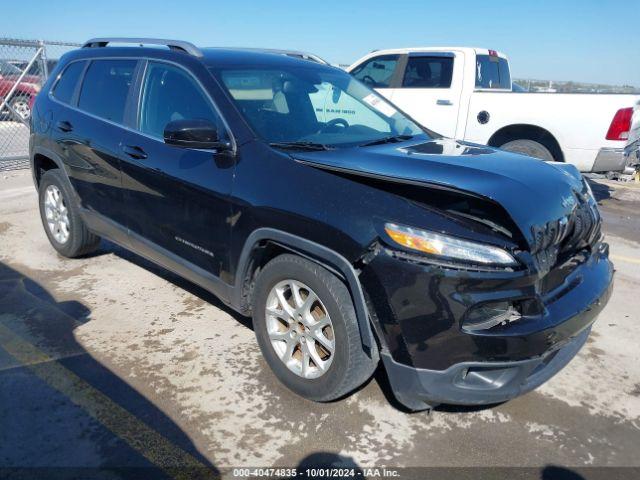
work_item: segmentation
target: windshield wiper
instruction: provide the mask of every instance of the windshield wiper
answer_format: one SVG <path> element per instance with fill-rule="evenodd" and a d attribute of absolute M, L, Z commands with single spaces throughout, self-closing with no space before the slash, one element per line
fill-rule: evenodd
<path fill-rule="evenodd" d="M 269 145 L 276 148 L 289 149 L 294 149 L 316 151 L 330 150 L 330 148 L 326 145 L 319 143 L 304 141 L 292 141 L 290 142 L 273 142 L 269 143 Z"/>
<path fill-rule="evenodd" d="M 359 145 L 361 147 L 370 146 L 388 143 L 393 143 L 406 140 L 413 138 L 413 135 L 395 135 L 393 136 L 389 136 L 381 138 Z"/>

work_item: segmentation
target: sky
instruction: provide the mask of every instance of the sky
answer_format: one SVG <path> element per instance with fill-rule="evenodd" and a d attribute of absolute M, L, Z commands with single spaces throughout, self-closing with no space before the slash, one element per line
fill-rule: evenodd
<path fill-rule="evenodd" d="M 335 64 L 350 64 L 373 49 L 419 46 L 472 46 L 500 50 L 509 56 L 513 77 L 588 82 L 640 86 L 640 0 L 574 0 L 496 1 L 329 0 L 309 1 L 186 0 L 165 2 L 158 0 L 104 0 L 97 2 L 82 0 L 21 0 L 4 2 L 0 14 L 0 37 L 82 42 L 92 37 L 105 36 L 155 37 L 188 40 L 199 46 L 228 46 L 294 49 L 312 52 Z"/>

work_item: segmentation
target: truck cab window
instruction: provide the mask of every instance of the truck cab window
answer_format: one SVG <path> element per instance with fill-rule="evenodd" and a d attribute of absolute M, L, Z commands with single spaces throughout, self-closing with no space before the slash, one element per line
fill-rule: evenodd
<path fill-rule="evenodd" d="M 506 59 L 495 56 L 485 55 L 477 55 L 476 60 L 476 88 L 489 89 L 511 89 L 511 81 L 508 63 Z"/>
<path fill-rule="evenodd" d="M 402 86 L 406 88 L 450 88 L 452 79 L 453 65 L 453 58 L 449 57 L 437 57 L 418 56 L 414 57 L 409 57 L 403 80 Z"/>
<path fill-rule="evenodd" d="M 351 73 L 354 77 L 372 88 L 382 88 L 389 87 L 396 68 L 399 56 L 397 55 L 385 55 L 383 56 L 375 57 L 366 61 L 362 64 L 354 69 Z"/>

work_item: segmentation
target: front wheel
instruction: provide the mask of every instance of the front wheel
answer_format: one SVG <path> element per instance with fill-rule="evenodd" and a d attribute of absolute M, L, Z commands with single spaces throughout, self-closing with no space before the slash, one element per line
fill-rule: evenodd
<path fill-rule="evenodd" d="M 544 161 L 555 161 L 555 160 L 549 149 L 540 143 L 529 139 L 521 139 L 517 140 L 513 140 L 504 144 L 499 147 L 500 149 L 529 156 L 531 157 L 540 159 Z"/>
<path fill-rule="evenodd" d="M 330 401 L 349 393 L 369 379 L 376 367 L 378 356 L 377 350 L 369 357 L 365 352 L 362 344 L 354 307 L 348 290 L 342 281 L 321 266 L 296 255 L 285 254 L 277 257 L 268 263 L 257 278 L 253 306 L 253 324 L 258 343 L 265 359 L 279 380 L 297 394 L 315 401 Z"/>

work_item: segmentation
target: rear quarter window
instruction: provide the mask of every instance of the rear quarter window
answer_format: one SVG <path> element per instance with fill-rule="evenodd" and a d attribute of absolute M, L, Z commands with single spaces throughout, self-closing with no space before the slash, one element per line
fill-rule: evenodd
<path fill-rule="evenodd" d="M 476 55 L 476 88 L 487 89 L 511 89 L 511 82 L 508 62 L 506 59 L 495 56 L 485 55 Z"/>
<path fill-rule="evenodd" d="M 63 71 L 52 92 L 53 96 L 59 101 L 65 103 L 70 104 L 74 93 L 81 75 L 85 67 L 86 61 L 77 61 L 69 64 Z"/>
<path fill-rule="evenodd" d="M 83 80 L 78 105 L 80 109 L 97 116 L 118 123 L 122 123 L 127 99 L 133 80 L 133 74 L 138 60 L 95 60 L 91 62 Z"/>

